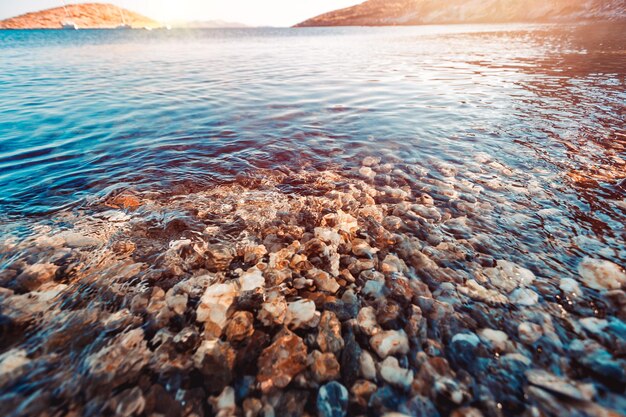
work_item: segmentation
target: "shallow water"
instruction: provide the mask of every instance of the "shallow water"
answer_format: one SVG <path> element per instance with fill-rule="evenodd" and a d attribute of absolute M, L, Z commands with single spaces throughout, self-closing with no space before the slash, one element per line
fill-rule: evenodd
<path fill-rule="evenodd" d="M 80 388 L 63 386 L 69 378 L 60 371 L 45 370 L 51 354 L 62 356 L 94 385 L 87 360 L 119 330 L 114 319 L 102 316 L 127 309 L 131 299 L 156 286 L 165 290 L 207 271 L 181 254 L 172 255 L 173 242 L 204 236 L 202 243 L 238 244 L 248 240 L 267 243 L 269 223 L 288 224 L 312 231 L 326 214 L 335 210 L 333 189 L 357 199 L 340 207 L 358 218 L 360 227 L 375 236 L 358 213 L 369 204 L 403 222 L 394 250 L 372 237 L 381 253 L 397 253 L 410 267 L 409 278 L 426 282 L 435 299 L 457 310 L 458 321 L 429 317 L 429 339 L 441 344 L 456 373 L 465 366 L 454 359 L 453 333 L 489 326 L 504 331 L 519 344 L 516 325 L 524 320 L 549 322 L 551 342 L 540 347 L 545 356 L 517 347 L 535 366 L 576 381 L 595 384 L 597 404 L 610 409 L 626 411 L 620 377 L 624 377 L 624 284 L 602 289 L 581 278 L 580 265 L 584 258 L 602 259 L 623 267 L 626 263 L 626 33 L 623 26 L 606 24 L 592 26 L 441 26 L 406 28 L 352 28 L 161 31 L 0 31 L 0 228 L 4 237 L 0 284 L 11 291 L 2 317 L 12 317 L 0 329 L 9 336 L 0 353 L 23 348 L 32 362 L 27 374 L 35 381 L 48 371 L 53 382 L 28 384 L 13 375 L 9 386 L 0 371 L 0 387 L 27 397 L 40 389 L 63 387 L 49 402 L 62 404 Z M 46 293 L 21 276 L 31 265 L 54 264 L 54 282 L 68 287 L 42 286 L 57 297 L 35 313 L 90 311 L 99 319 L 81 317 L 96 343 L 42 342 L 67 324 L 62 313 L 41 324 L 21 307 L 20 294 Z M 496 260 L 515 262 L 538 277 L 529 287 L 539 302 L 528 305 L 499 285 L 496 278 L 481 275 Z M 497 408 L 479 403 L 484 414 L 533 412 L 531 407 L 551 411 L 536 392 L 495 393 Z M 599 378 L 593 364 L 578 369 L 574 340 L 594 340 L 610 352 L 614 375 Z M 152 368 L 151 379 L 192 390 L 197 376 L 169 379 Z M 415 256 L 400 248 L 402 239 L 414 243 L 435 265 L 412 264 Z M 475 279 L 496 292 L 485 298 L 468 291 L 467 281 Z M 86 243 L 54 238 L 67 229 L 94 240 Z M 319 198 L 319 210 L 296 205 L 297 198 Z M 561 279 L 570 277 L 585 289 L 568 292 Z M 115 201 L 117 195 L 133 195 L 140 208 Z M 154 324 L 144 317 L 145 338 L 153 344 Z M 589 317 L 606 321 L 596 326 L 572 324 Z M 443 416 L 454 408 L 433 398 Z M 580 326 L 607 331 L 604 337 L 581 330 Z M 290 232 L 281 229 L 280 237 L 287 246 Z M 127 380 L 111 388 L 115 394 L 127 386 Z M 127 322 L 116 316 L 126 326 L 137 326 L 138 316 Z M 303 214 L 286 221 L 284 211 Z M 108 264 L 112 253 L 125 262 Z M 191 285 L 202 294 L 208 283 Z M 489 319 L 485 307 L 497 303 Z M 425 193 L 433 197 L 433 205 L 420 196 Z M 187 307 L 194 315 L 197 299 Z"/>

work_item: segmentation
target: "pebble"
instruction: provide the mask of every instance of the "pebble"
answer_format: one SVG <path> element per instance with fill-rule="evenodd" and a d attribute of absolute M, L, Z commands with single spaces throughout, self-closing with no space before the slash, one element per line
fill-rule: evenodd
<path fill-rule="evenodd" d="M 556 376 L 545 371 L 533 369 L 526 372 L 526 376 L 530 384 L 534 385 L 560 395 L 565 396 L 574 400 L 585 401 L 591 401 L 593 394 L 588 391 L 583 391 L 571 383 L 562 378 Z"/>
<path fill-rule="evenodd" d="M 604 260 L 585 257 L 579 265 L 578 270 L 582 281 L 587 287 L 598 290 L 615 290 L 626 287 L 626 273 L 623 268 L 612 262 Z"/>
<path fill-rule="evenodd" d="M 498 212 L 512 228 L 535 222 L 522 206 L 546 197 L 541 183 L 522 188 L 503 176 L 489 177 L 490 169 L 506 173 L 522 185 L 520 173 L 501 164 L 475 166 L 474 172 L 458 172 L 440 163 L 436 175 L 410 161 L 380 165 L 380 158 L 373 158 L 348 177 L 321 171 L 305 182 L 295 173 L 264 173 L 262 177 L 176 194 L 142 196 L 140 211 L 131 206 L 94 219 L 89 208 L 77 208 L 81 218 L 64 212 L 61 233 L 53 225 L 32 231 L 33 237 L 5 239 L 0 245 L 5 260 L 0 273 L 0 391 L 7 392 L 0 402 L 0 415 L 19 409 L 30 415 L 60 414 L 59 403 L 78 416 L 98 409 L 119 415 L 311 416 L 377 415 L 400 416 L 606 415 L 626 383 L 623 267 L 606 260 L 584 258 L 577 276 L 570 276 L 573 257 L 559 264 L 529 244 L 512 252 L 487 230 L 496 228 L 487 212 Z M 621 259 L 624 252 L 588 237 L 575 240 L 581 249 L 609 259 Z M 566 236 L 550 223 L 553 214 L 544 211 L 544 221 L 556 240 Z M 52 391 L 41 384 L 46 380 L 57 387 Z M 288 194 L 280 187 L 296 184 Z M 501 193 L 520 193 L 516 199 Z M 495 198 L 491 186 L 501 188 Z"/>
<path fill-rule="evenodd" d="M 413 371 L 401 368 L 397 359 L 390 356 L 385 359 L 380 365 L 380 374 L 383 380 L 391 384 L 404 389 L 408 389 L 413 381 Z"/>
<path fill-rule="evenodd" d="M 196 312 L 196 320 L 204 324 L 207 337 L 219 338 L 226 324 L 229 316 L 229 308 L 233 303 L 238 292 L 238 290 L 234 282 L 227 282 L 229 283 L 216 284 L 209 286 L 203 294 Z"/>
<path fill-rule="evenodd" d="M 331 352 L 337 354 L 344 348 L 344 341 L 341 335 L 341 324 L 336 315 L 329 311 L 323 311 L 318 328 L 317 344 L 322 352 Z"/>
<path fill-rule="evenodd" d="M 499 352 L 503 352 L 507 349 L 508 335 L 501 331 L 493 329 L 482 329 L 477 332 L 481 339 L 494 349 Z"/>
<path fill-rule="evenodd" d="M 362 333 L 369 336 L 373 336 L 378 333 L 382 330 L 378 324 L 376 315 L 376 311 L 374 307 L 369 306 L 361 309 L 357 316 L 357 323 L 358 327 Z"/>
<path fill-rule="evenodd" d="M 320 387 L 317 398 L 317 408 L 319 417 L 343 417 L 347 415 L 348 399 L 348 390 L 338 382 L 334 381 Z"/>
<path fill-rule="evenodd" d="M 564 293 L 567 297 L 580 298 L 584 295 L 577 281 L 571 278 L 562 278 L 559 282 L 559 287 Z"/>
<path fill-rule="evenodd" d="M 312 371 L 316 382 L 321 383 L 340 378 L 340 366 L 337 359 L 333 353 L 322 353 L 318 351 L 313 351 L 313 360 Z"/>
<path fill-rule="evenodd" d="M 371 381 L 363 380 L 357 380 L 350 390 L 350 393 L 354 402 L 362 409 L 366 409 L 368 403 L 371 396 L 377 389 L 377 385 Z"/>
<path fill-rule="evenodd" d="M 372 355 L 367 351 L 364 350 L 360 357 L 360 375 L 364 378 L 368 380 L 375 381 L 377 376 L 376 365 Z"/>
<path fill-rule="evenodd" d="M 320 314 L 316 309 L 315 303 L 310 300 L 301 300 L 287 303 L 287 309 L 285 321 L 285 324 L 292 329 L 307 328 L 315 327 L 319 324 Z"/>
<path fill-rule="evenodd" d="M 383 359 L 390 355 L 394 355 L 398 354 L 403 355 L 407 354 L 409 350 L 409 344 L 407 334 L 402 330 L 390 330 L 378 333 L 371 337 L 370 341 L 370 345 L 382 360 Z"/>
<path fill-rule="evenodd" d="M 504 292 L 509 293 L 517 288 L 530 285 L 535 279 L 535 275 L 529 270 L 509 261 L 501 260 L 497 260 L 495 268 L 484 268 L 483 273 L 490 278 L 491 283 Z"/>
<path fill-rule="evenodd" d="M 258 369 L 257 380 L 263 392 L 268 392 L 275 388 L 285 388 L 297 374 L 298 374 L 307 368 L 307 349 L 303 340 L 295 334 L 286 334 L 279 337 L 267 348 L 261 354 L 258 361 Z"/>
<path fill-rule="evenodd" d="M 521 341 L 527 345 L 531 345 L 535 343 L 543 334 L 542 327 L 537 324 L 529 322 L 523 322 L 518 325 L 518 335 Z"/>
<path fill-rule="evenodd" d="M 537 293 L 530 289 L 526 288 L 518 288 L 510 295 L 510 299 L 511 303 L 523 306 L 532 306 L 538 303 L 539 297 Z"/>
<path fill-rule="evenodd" d="M 226 327 L 225 331 L 226 339 L 232 343 L 242 342 L 251 337 L 254 332 L 253 322 L 254 318 L 252 313 L 245 311 L 239 311 L 234 314 Z"/>

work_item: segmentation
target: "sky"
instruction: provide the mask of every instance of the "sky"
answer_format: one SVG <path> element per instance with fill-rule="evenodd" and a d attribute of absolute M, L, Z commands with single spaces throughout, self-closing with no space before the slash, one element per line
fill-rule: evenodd
<path fill-rule="evenodd" d="M 360 3 L 364 0 L 99 0 L 102 2 L 111 3 L 145 15 L 158 21 L 167 22 L 186 20 L 213 20 L 217 19 L 257 26 L 265 25 L 272 26 L 290 26 L 309 18 L 325 12 Z M 0 0 L 0 20 L 25 13 L 59 6 L 63 5 L 63 0 Z M 67 0 L 67 3 L 99 2 L 97 0 L 89 0 L 77 1 Z"/>

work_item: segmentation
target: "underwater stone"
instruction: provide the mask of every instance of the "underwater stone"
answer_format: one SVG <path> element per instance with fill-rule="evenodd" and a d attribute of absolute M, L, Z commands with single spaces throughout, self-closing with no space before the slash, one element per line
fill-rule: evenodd
<path fill-rule="evenodd" d="M 321 387 L 318 393 L 317 400 L 317 408 L 319 417 L 343 417 L 347 415 L 348 399 L 348 391 L 344 386 L 337 382 L 333 381 Z"/>

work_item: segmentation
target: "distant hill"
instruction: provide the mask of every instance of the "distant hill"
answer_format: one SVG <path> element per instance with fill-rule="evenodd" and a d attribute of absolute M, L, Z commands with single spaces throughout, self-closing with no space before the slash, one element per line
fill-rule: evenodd
<path fill-rule="evenodd" d="M 0 21 L 0 28 L 5 29 L 61 29 L 64 22 L 72 22 L 81 29 L 106 28 L 116 28 L 124 23 L 134 28 L 141 28 L 148 27 L 153 28 L 162 27 L 160 23 L 139 14 L 111 4 L 95 3 L 88 3 L 84 4 L 77 4 L 30 13 Z"/>
<path fill-rule="evenodd" d="M 323 14 L 298 24 L 297 26 L 371 26 L 467 23 L 539 22 L 573 21 L 588 20 L 619 20 L 626 19 L 626 0 L 369 0 L 359 5 Z"/>

